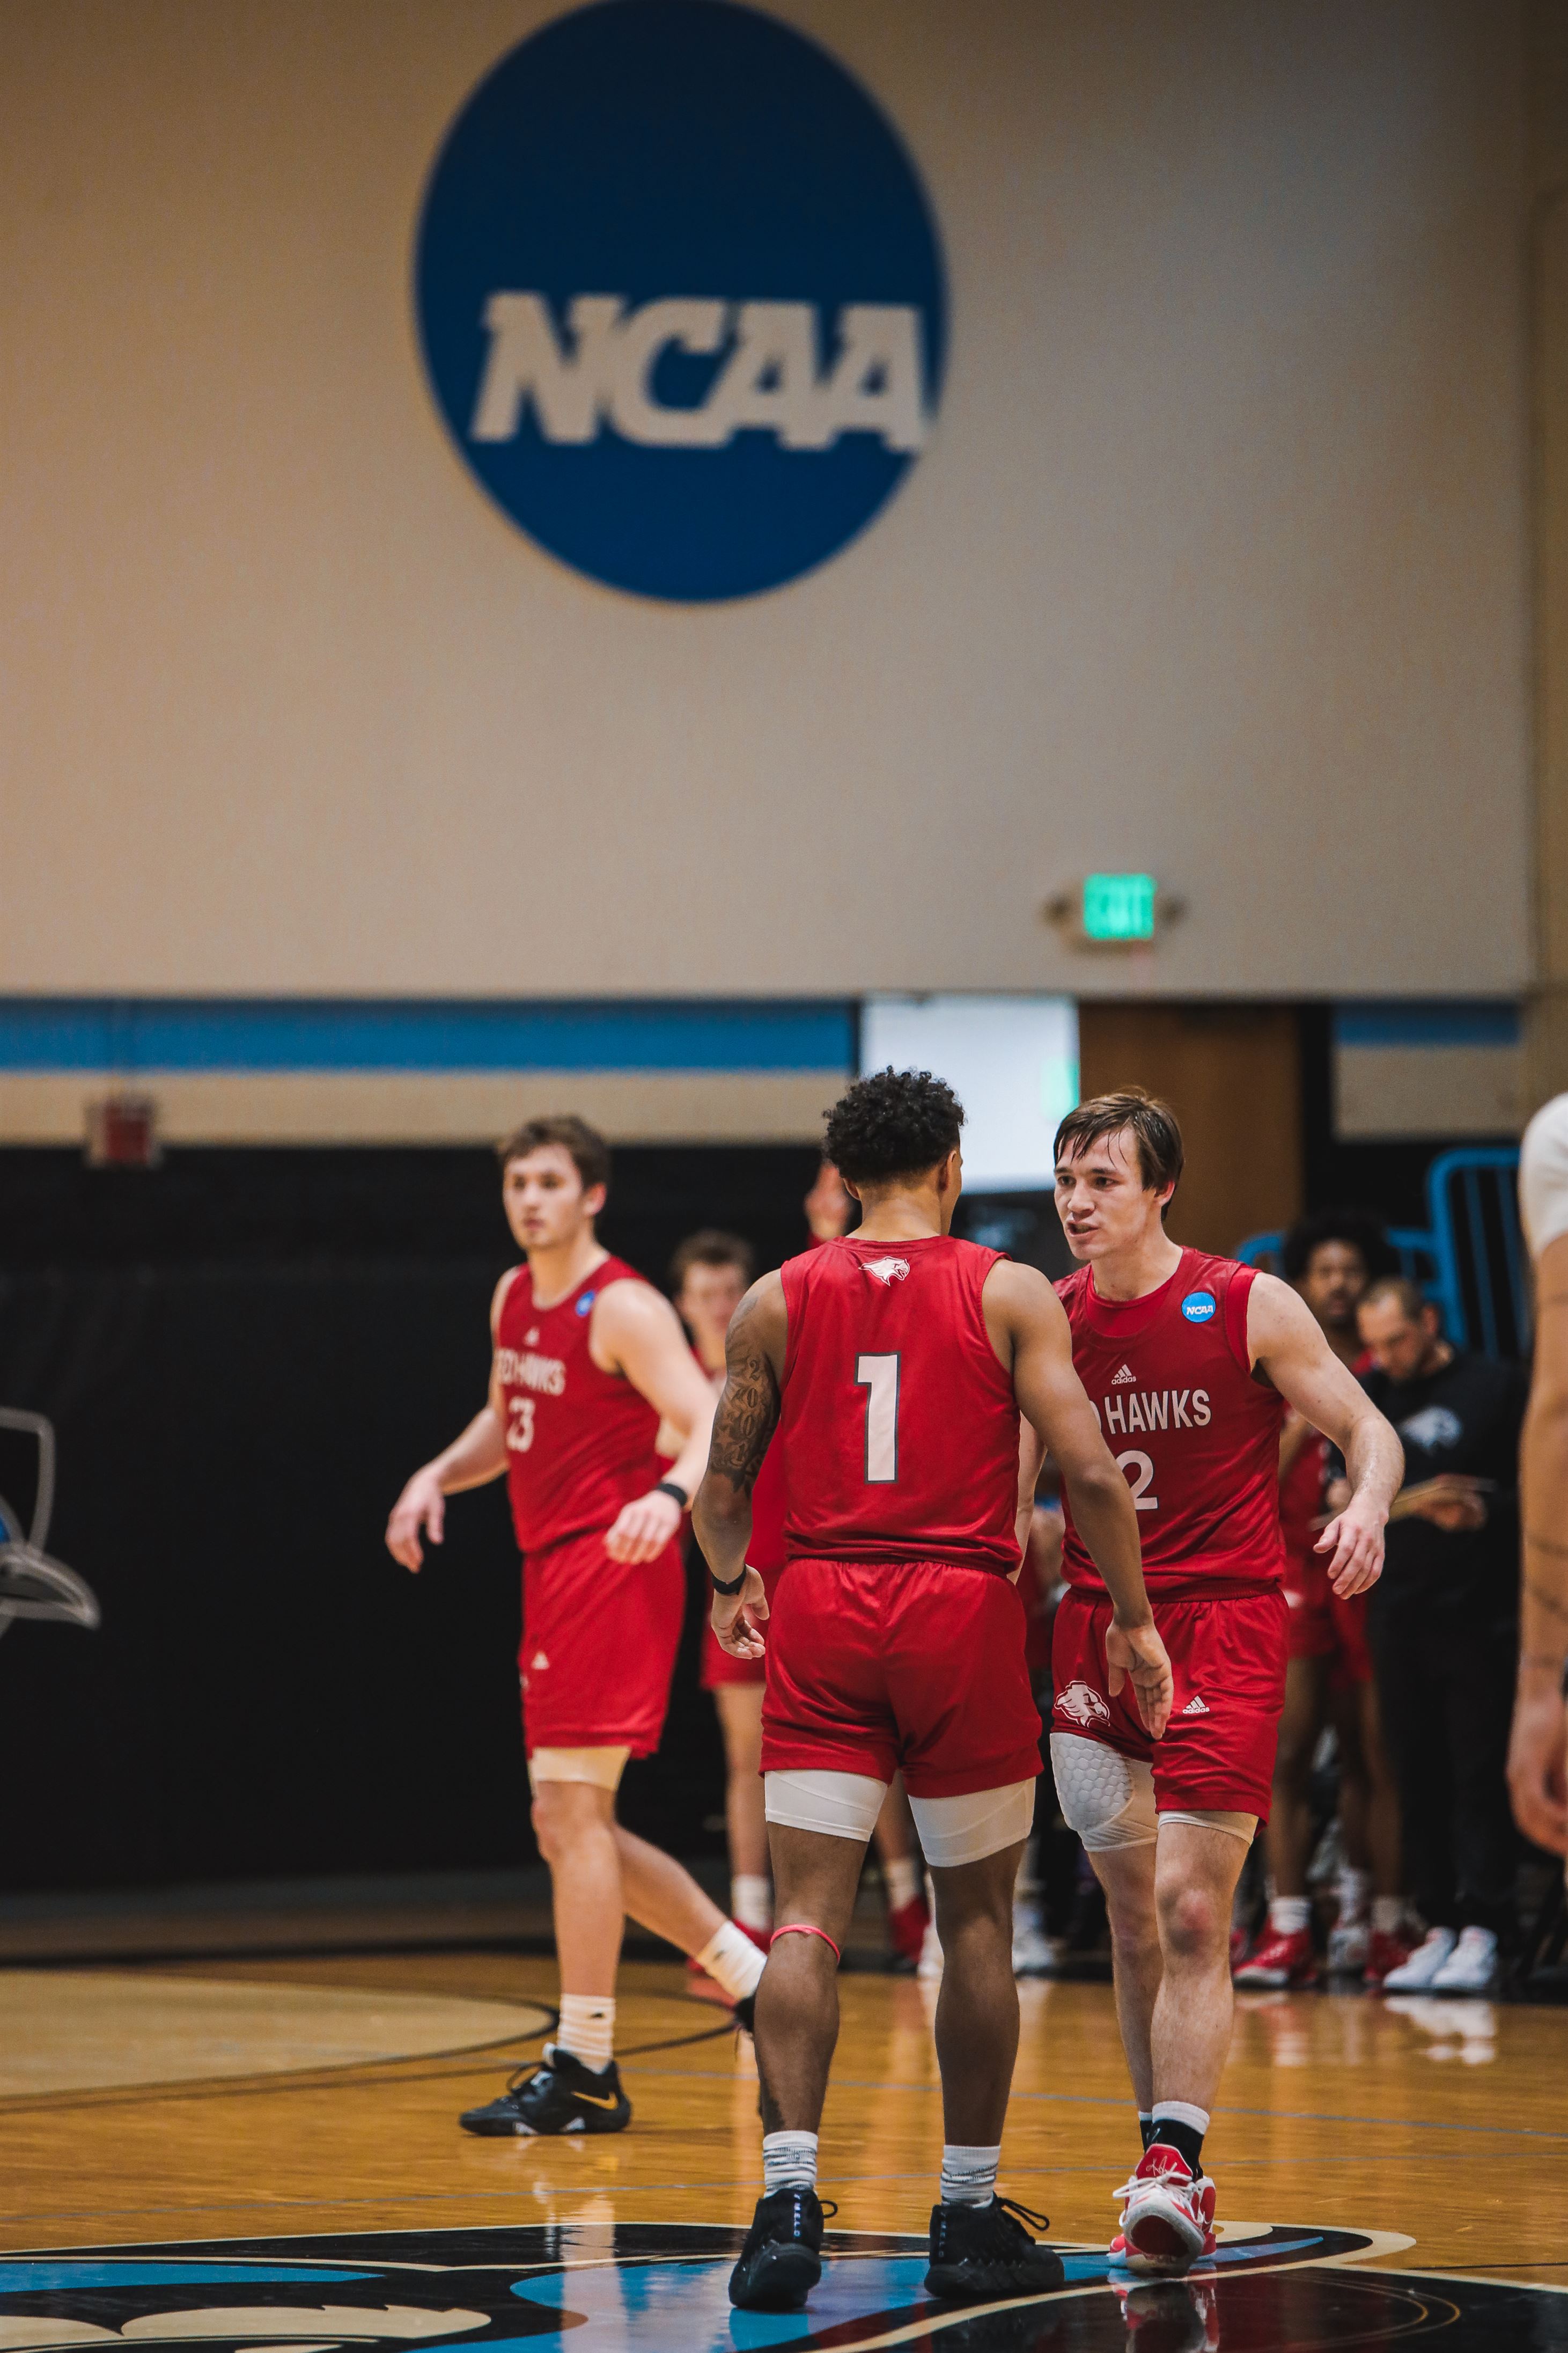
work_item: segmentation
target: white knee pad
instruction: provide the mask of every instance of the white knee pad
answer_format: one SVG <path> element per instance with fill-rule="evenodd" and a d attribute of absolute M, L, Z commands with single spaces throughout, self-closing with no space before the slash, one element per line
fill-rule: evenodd
<path fill-rule="evenodd" d="M 928 1798 L 910 1795 L 910 1803 L 926 1864 L 935 1870 L 975 1862 L 1027 1838 L 1033 1822 L 1036 1778 L 1002 1787 L 957 1796 Z"/>
<path fill-rule="evenodd" d="M 866 1843 L 869 1840 L 889 1784 L 875 1778 L 826 1769 L 772 1770 L 764 1775 L 764 1815 L 768 1822 Z"/>
<path fill-rule="evenodd" d="M 1075 1735 L 1053 1732 L 1049 1737 L 1053 1771 L 1063 1818 L 1089 1852 L 1153 1843 L 1157 1826 L 1152 1771 L 1147 1762 L 1131 1759 L 1107 1746 Z"/>

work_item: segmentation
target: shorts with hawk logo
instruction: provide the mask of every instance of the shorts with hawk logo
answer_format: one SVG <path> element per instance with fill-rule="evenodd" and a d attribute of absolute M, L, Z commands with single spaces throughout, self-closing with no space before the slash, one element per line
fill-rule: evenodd
<path fill-rule="evenodd" d="M 1142 1724 L 1130 1680 L 1113 1699 L 1109 1694 L 1104 1641 L 1112 1614 L 1109 1599 L 1083 1588 L 1068 1588 L 1058 1609 L 1054 1630 L 1052 1730 L 1094 1739 L 1152 1766 L 1158 1811 L 1246 1811 L 1267 1822 L 1279 1719 L 1284 1701 L 1289 1613 L 1280 1588 L 1232 1585 L 1223 1590 L 1153 1600 L 1154 1620 L 1173 1662 L 1174 1694 L 1171 1718 L 1162 1740 L 1152 1742 Z"/>
<path fill-rule="evenodd" d="M 649 1756 L 658 1747 L 685 1612 L 685 1574 L 679 1545 L 671 1545 L 651 1561 L 632 1566 L 612 1560 L 605 1552 L 603 1531 L 573 1537 L 525 1556 L 523 1566 L 523 1628 L 519 1657 L 526 1749 L 530 1757 L 540 1748 L 627 1747 L 635 1757 Z"/>

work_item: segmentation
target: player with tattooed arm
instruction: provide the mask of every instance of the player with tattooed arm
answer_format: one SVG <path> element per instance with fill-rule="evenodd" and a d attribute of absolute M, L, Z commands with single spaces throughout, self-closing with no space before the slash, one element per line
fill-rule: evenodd
<path fill-rule="evenodd" d="M 853 1085 L 829 1115 L 825 1147 L 864 1208 L 858 1229 L 771 1272 L 748 1291 L 727 1335 L 727 1377 L 693 1519 L 716 1588 L 711 1624 L 728 1651 L 768 1660 L 762 1759 L 776 1895 L 774 1936 L 755 2004 L 765 2184 L 729 2292 L 744 2309 L 797 2310 L 819 2276 L 823 2211 L 816 2191 L 817 2137 L 837 2028 L 837 1964 L 854 1905 L 865 1847 L 892 1775 L 901 1767 L 933 1882 L 945 1966 L 935 2025 L 946 2124 L 940 2200 L 931 2213 L 927 2292 L 965 2303 L 1040 2293 L 1063 2284 L 1059 2257 L 1031 2237 L 994 2187 L 1019 2021 L 1011 1958 L 1013 1884 L 1032 1818 L 1040 1727 L 1026 1670 L 1024 1610 L 1016 1588 L 1041 1448 L 1048 1444 L 1110 1596 L 1099 1673 L 1157 1740 L 1170 1709 L 1171 1672 L 1142 1584 L 1133 1505 L 1071 1366 L 1068 1324 L 1044 1275 L 950 1234 L 961 1181 L 961 1106 L 930 1073 L 887 1071 Z M 786 1566 L 771 1606 L 747 1556 L 753 1482 L 776 1427 L 787 1448 Z"/>

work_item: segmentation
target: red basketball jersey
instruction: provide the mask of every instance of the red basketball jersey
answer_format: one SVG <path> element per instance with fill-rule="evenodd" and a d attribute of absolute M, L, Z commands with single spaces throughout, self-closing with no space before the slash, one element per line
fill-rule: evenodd
<path fill-rule="evenodd" d="M 531 1271 L 525 1266 L 516 1274 L 503 1299 L 497 1332 L 496 1369 L 504 1397 L 509 1487 L 518 1542 L 525 1552 L 536 1552 L 568 1537 L 609 1528 L 626 1503 L 649 1491 L 662 1475 L 655 1447 L 660 1417 L 627 1379 L 595 1366 L 588 1346 L 593 1302 L 615 1282 L 644 1280 L 623 1261 L 610 1256 L 568 1296 L 543 1310 L 534 1307 Z"/>
<path fill-rule="evenodd" d="M 1074 1364 L 1136 1503 L 1145 1578 L 1152 1591 L 1169 1595 L 1178 1588 L 1277 1584 L 1284 1570 L 1277 1469 L 1284 1400 L 1249 1370 L 1246 1314 L 1255 1271 L 1228 1260 L 1184 1250 L 1178 1269 L 1158 1291 L 1132 1302 L 1114 1303 L 1099 1298 L 1088 1266 L 1056 1285 L 1071 1325 Z M 1068 1521 L 1062 1568 L 1069 1583 L 1104 1589 L 1064 1497 Z"/>
<path fill-rule="evenodd" d="M 892 1245 L 857 1235 L 827 1242 L 782 1268 L 788 1324 L 779 1432 L 787 1465 L 785 1555 L 842 1560 L 949 1561 L 1009 1574 L 1019 1563 L 1016 1528 L 1019 1421 L 1010 1375 L 998 1362 L 984 1324 L 980 1293 L 999 1252 L 938 1235 Z"/>

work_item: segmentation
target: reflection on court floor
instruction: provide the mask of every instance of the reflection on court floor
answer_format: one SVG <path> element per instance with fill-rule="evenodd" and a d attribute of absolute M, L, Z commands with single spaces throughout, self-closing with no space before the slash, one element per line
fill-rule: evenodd
<path fill-rule="evenodd" d="M 725 2286 L 742 2233 L 718 2225 L 605 2223 L 74 2250 L 0 2259 L 0 2346 L 8 2353 L 61 2353 L 113 2343 L 228 2346 L 253 2353 L 324 2353 L 372 2344 L 475 2346 L 494 2353 L 765 2353 L 773 2347 L 863 2353 L 894 2346 L 941 2353 L 1261 2353 L 1339 2343 L 1377 2347 L 1441 2333 L 1446 2353 L 1480 2353 L 1494 2347 L 1568 2348 L 1568 2296 L 1550 2289 L 1357 2268 L 1400 2247 L 1385 2234 L 1237 2225 L 1212 2259 L 1178 2282 L 1137 2283 L 1110 2272 L 1101 2250 L 1065 2249 L 1068 2286 L 1053 2295 L 962 2312 L 923 2295 L 924 2243 L 910 2236 L 850 2232 L 829 2237 L 825 2277 L 805 2315 L 736 2314 Z"/>

